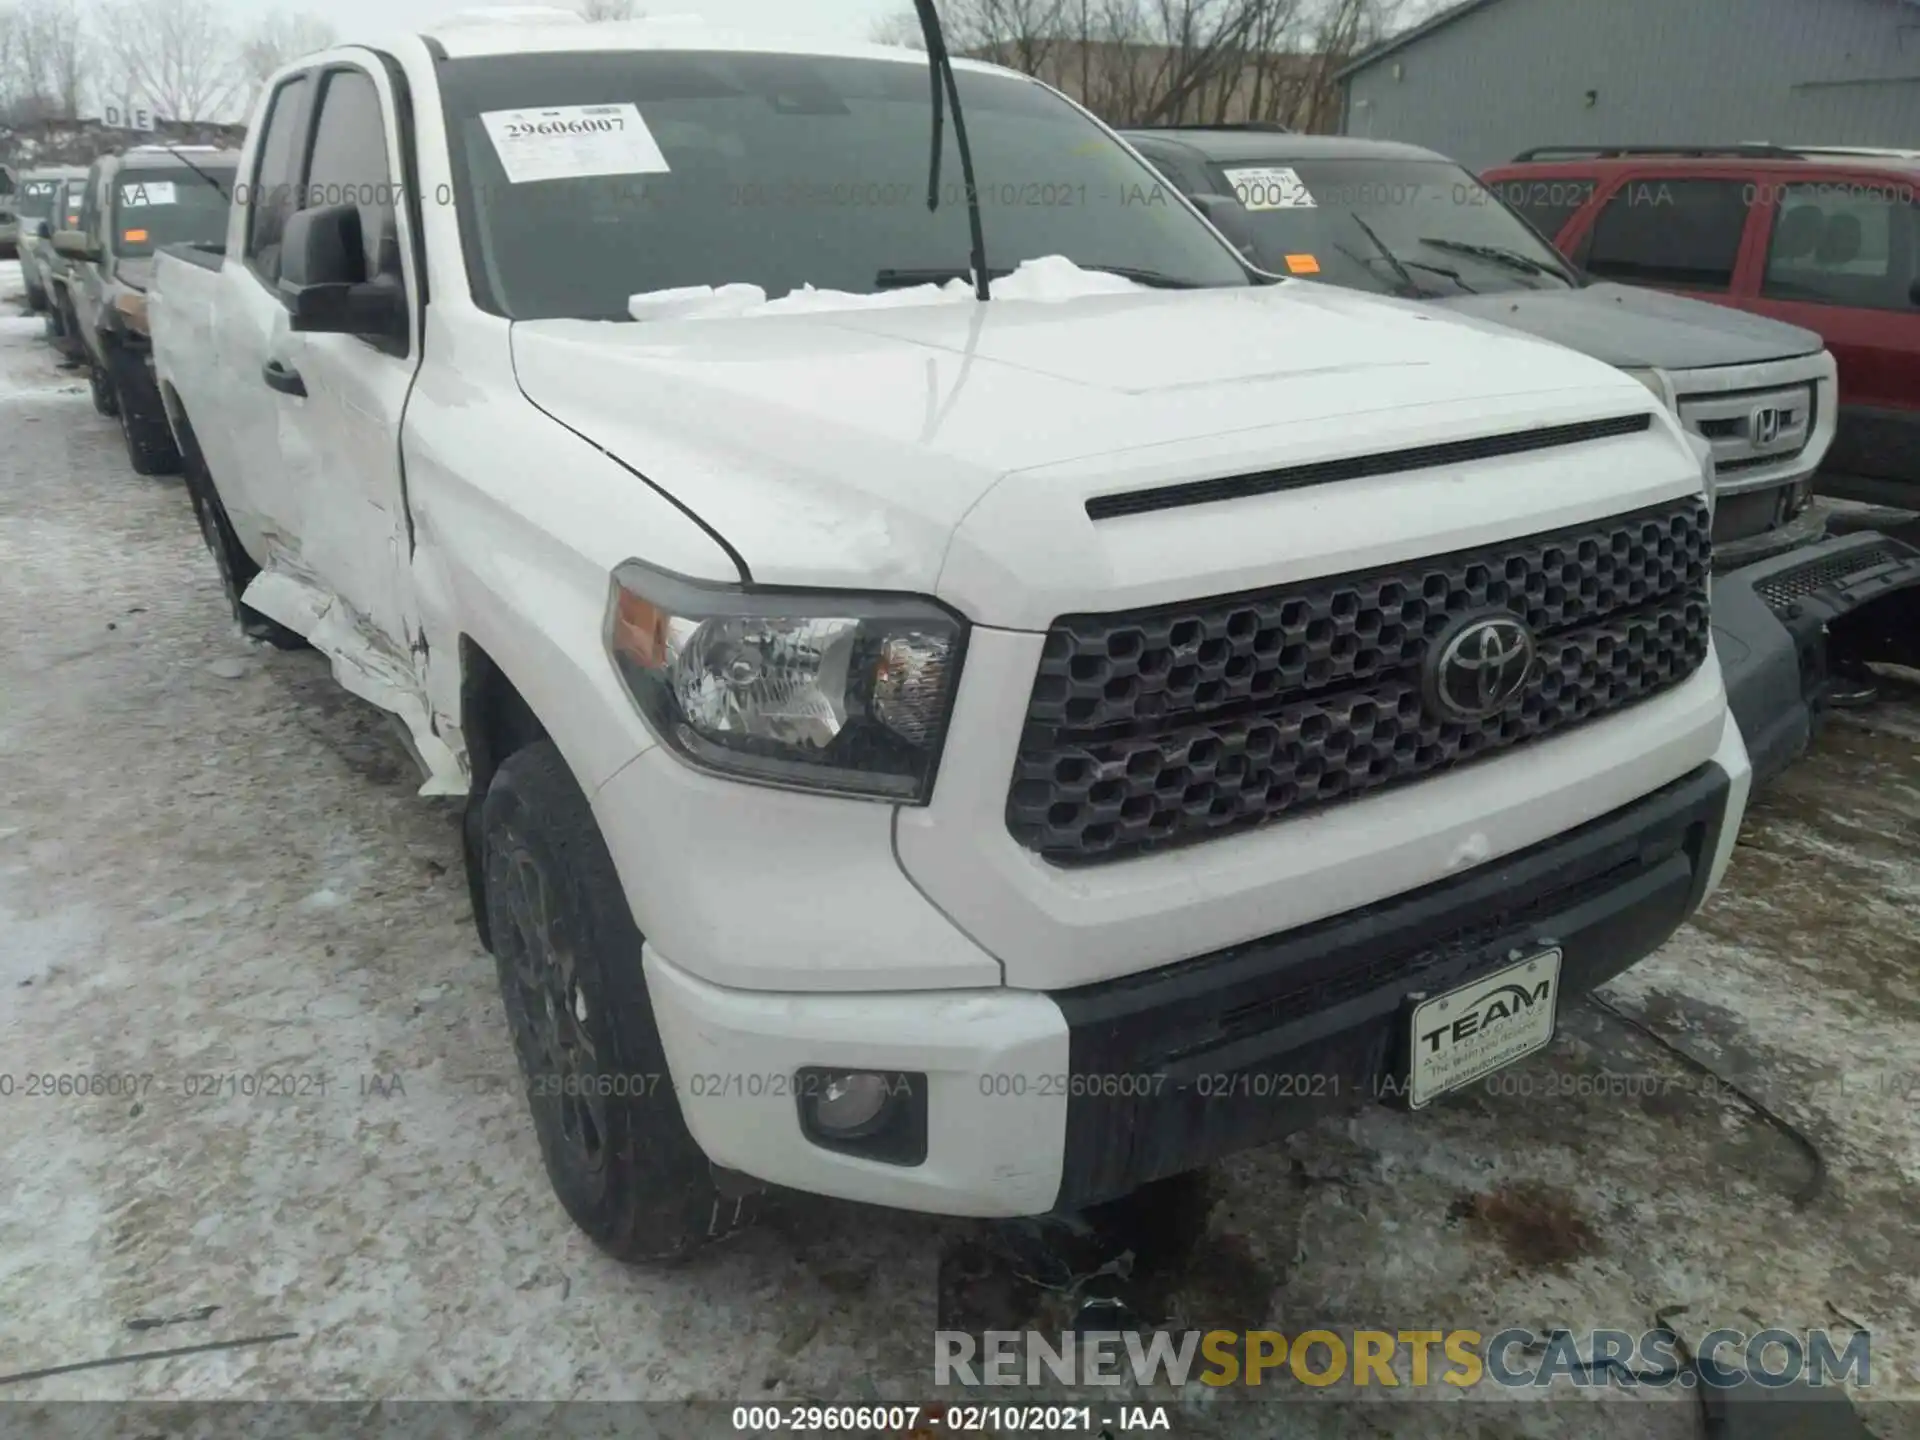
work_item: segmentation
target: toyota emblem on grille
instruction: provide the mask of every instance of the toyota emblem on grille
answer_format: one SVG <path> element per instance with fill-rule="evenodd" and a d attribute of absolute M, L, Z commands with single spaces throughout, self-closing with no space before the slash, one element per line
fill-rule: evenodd
<path fill-rule="evenodd" d="M 1437 640 L 1426 668 L 1426 699 L 1438 718 L 1455 721 L 1481 720 L 1511 705 L 1523 692 L 1532 668 L 1535 649 L 1533 635 L 1525 623 L 1509 613 L 1471 617 Z"/>
<path fill-rule="evenodd" d="M 1752 412 L 1750 424 L 1751 442 L 1757 446 L 1770 446 L 1778 443 L 1782 424 L 1782 417 L 1779 409 L 1771 406 L 1760 406 Z"/>

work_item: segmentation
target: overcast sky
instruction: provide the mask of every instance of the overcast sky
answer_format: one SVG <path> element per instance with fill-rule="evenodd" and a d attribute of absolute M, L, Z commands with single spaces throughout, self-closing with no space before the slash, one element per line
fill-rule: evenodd
<path fill-rule="evenodd" d="M 877 18 L 911 7 L 903 0 L 758 0 L 641 0 L 639 10 L 647 15 L 698 14 L 717 26 L 765 29 L 792 35 L 826 35 L 841 39 L 865 40 Z M 459 0 L 301 0 L 225 0 L 229 9 L 243 29 L 275 9 L 307 12 L 327 18 L 343 38 L 378 35 L 419 26 L 461 11 L 481 7 Z"/>

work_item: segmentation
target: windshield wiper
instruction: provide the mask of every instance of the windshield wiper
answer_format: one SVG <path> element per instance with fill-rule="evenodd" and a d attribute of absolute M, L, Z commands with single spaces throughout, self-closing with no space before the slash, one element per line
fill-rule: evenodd
<path fill-rule="evenodd" d="M 226 202 L 231 203 L 232 199 L 231 192 L 219 181 L 203 170 L 177 148 L 169 144 L 163 147 L 171 154 L 217 191 Z"/>
<path fill-rule="evenodd" d="M 1356 213 L 1349 212 L 1354 223 L 1393 270 L 1405 290 L 1414 298 L 1428 298 L 1414 281 L 1405 264 L 1384 242 L 1375 230 Z"/>
<path fill-rule="evenodd" d="M 885 268 L 876 273 L 874 283 L 877 290 L 898 289 L 970 278 L 970 272 L 956 267 L 934 267 L 930 268 Z M 1166 289 L 1188 289 L 1201 288 L 1198 282 L 1148 269 L 1074 262 L 1080 269 L 1119 276 L 1146 287 Z M 992 279 L 1004 278 L 1014 272 L 1006 267 L 999 267 L 988 272 Z"/>
<path fill-rule="evenodd" d="M 1478 290 L 1467 282 L 1455 269 L 1409 259 L 1401 262 L 1406 266 L 1442 276 L 1447 279 L 1464 292 L 1470 294 L 1479 294 Z"/>
<path fill-rule="evenodd" d="M 977 299 L 983 302 L 990 298 L 989 277 L 978 192 L 954 71 L 933 0 L 915 0 L 915 7 L 929 55 L 933 109 L 928 198 L 929 212 L 937 211 L 942 142 L 942 82 L 953 113 L 954 129 L 966 193 L 971 244 L 970 260 Z"/>
<path fill-rule="evenodd" d="M 1199 282 L 1149 269 L 1099 264 L 1080 265 L 1082 269 L 1123 277 L 1146 287 L 1164 289 L 1188 289 L 1203 288 Z"/>
<path fill-rule="evenodd" d="M 1443 237 L 1421 236 L 1420 243 L 1445 251 L 1471 255 L 1527 273 L 1542 275 L 1564 280 L 1569 279 L 1561 270 L 1504 247 L 1454 240 Z"/>

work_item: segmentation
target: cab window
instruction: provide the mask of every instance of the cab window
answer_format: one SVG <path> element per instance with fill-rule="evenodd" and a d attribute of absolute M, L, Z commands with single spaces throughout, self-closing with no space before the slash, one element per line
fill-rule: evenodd
<path fill-rule="evenodd" d="M 287 219 L 294 210 L 305 131 L 309 82 L 304 74 L 283 82 L 272 97 L 247 197 L 248 219 L 244 253 L 247 264 L 270 285 L 278 280 L 280 244 Z"/>
<path fill-rule="evenodd" d="M 112 250 L 122 257 L 147 256 L 166 244 L 215 241 L 224 234 L 235 171 L 230 167 L 201 167 L 197 170 L 184 166 L 148 170 L 124 169 L 114 178 Z"/>
<path fill-rule="evenodd" d="M 1710 291 L 1730 291 L 1749 211 L 1749 187 L 1734 179 L 1676 179 L 1656 175 L 1629 178 L 1606 203 L 1593 224 L 1585 267 L 1594 277 L 1626 283 Z"/>
<path fill-rule="evenodd" d="M 1911 195 L 1902 193 L 1902 186 L 1842 181 L 1785 186 L 1777 203 L 1761 292 L 1768 298 L 1874 309 L 1904 309 L 1912 307 L 1920 232 Z"/>
<path fill-rule="evenodd" d="M 385 128 L 378 90 L 369 75 L 354 68 L 329 71 L 323 78 L 309 166 L 300 209 L 353 204 L 359 213 L 366 276 L 399 275 L 401 270 Z"/>

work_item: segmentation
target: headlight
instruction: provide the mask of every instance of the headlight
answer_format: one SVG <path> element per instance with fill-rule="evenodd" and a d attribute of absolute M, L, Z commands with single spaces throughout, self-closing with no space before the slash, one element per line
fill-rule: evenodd
<path fill-rule="evenodd" d="M 931 792 L 964 651 L 966 623 L 932 601 L 911 597 L 750 590 L 702 584 L 629 561 L 614 574 L 606 637 L 613 662 L 643 715 L 682 757 L 703 768 L 747 780 L 923 804 Z"/>
<path fill-rule="evenodd" d="M 1659 368 L 1623 368 L 1621 372 L 1637 381 L 1653 393 L 1665 408 L 1677 414 L 1677 404 L 1667 373 Z"/>

